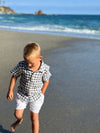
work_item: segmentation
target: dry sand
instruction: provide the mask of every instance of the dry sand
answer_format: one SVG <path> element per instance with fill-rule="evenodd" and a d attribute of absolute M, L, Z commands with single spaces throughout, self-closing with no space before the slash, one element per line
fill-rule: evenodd
<path fill-rule="evenodd" d="M 15 99 L 11 102 L 6 100 L 6 95 L 8 88 L 11 75 L 9 71 L 15 66 L 17 62 L 24 59 L 22 54 L 24 46 L 29 42 L 38 42 L 42 49 L 42 54 L 44 57 L 44 61 L 51 66 L 52 77 L 50 81 L 50 84 L 46 92 L 44 105 L 40 113 L 40 133 L 100 133 L 100 40 L 88 39 L 71 37 L 51 35 L 38 34 L 19 32 L 10 31 L 6 31 L 0 30 L 0 64 L 1 62 L 0 69 L 0 86 L 1 84 L 0 93 L 0 133 L 10 133 L 10 126 L 15 119 L 13 115 L 15 104 Z M 22 124 L 16 131 L 16 133 L 31 133 L 31 125 L 30 118 L 29 109 L 27 108 L 24 113 L 24 120 Z M 16 93 L 18 82 L 15 87 L 14 92 Z"/>

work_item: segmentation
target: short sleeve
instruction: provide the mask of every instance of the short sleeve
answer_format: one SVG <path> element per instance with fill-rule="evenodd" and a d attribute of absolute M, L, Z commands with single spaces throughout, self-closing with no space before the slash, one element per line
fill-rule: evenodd
<path fill-rule="evenodd" d="M 20 62 L 9 72 L 13 73 L 11 74 L 17 77 L 19 77 L 21 74 L 21 67 Z"/>
<path fill-rule="evenodd" d="M 50 70 L 49 72 L 50 67 L 48 66 L 47 65 L 43 75 L 43 81 L 48 81 L 50 79 L 51 75 Z"/>

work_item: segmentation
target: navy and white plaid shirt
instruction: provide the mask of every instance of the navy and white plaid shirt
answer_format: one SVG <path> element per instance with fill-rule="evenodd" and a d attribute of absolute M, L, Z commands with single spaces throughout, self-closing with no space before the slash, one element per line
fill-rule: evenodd
<path fill-rule="evenodd" d="M 50 71 L 49 70 L 49 66 L 47 65 L 42 61 L 40 69 L 35 72 L 34 72 L 30 69 L 25 61 L 20 61 L 11 71 L 12 74 L 17 77 L 20 77 L 20 82 L 18 87 L 17 96 L 19 98 L 23 101 L 28 100 L 31 102 L 32 100 L 32 102 L 38 100 L 40 98 L 41 94 L 41 90 L 43 86 L 43 82 L 46 81 L 48 81 L 51 75 Z"/>

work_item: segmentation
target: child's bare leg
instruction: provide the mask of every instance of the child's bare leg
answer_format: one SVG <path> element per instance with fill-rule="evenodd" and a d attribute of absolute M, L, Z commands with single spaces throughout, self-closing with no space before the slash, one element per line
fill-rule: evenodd
<path fill-rule="evenodd" d="M 39 133 L 39 115 L 40 114 L 31 112 L 30 114 L 32 125 L 32 133 Z"/>
<path fill-rule="evenodd" d="M 12 133 L 13 132 L 15 132 L 15 129 L 22 123 L 23 119 L 22 116 L 23 118 L 23 113 L 24 109 L 20 110 L 15 110 L 15 113 L 14 114 L 17 120 L 17 121 L 14 122 L 11 126 Z"/>

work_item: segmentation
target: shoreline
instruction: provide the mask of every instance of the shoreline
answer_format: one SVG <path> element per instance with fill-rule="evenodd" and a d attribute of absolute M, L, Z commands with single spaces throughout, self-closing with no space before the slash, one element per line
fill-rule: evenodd
<path fill-rule="evenodd" d="M 31 31 L 29 31 L 25 30 L 27 31 L 23 30 L 22 31 L 15 29 L 17 30 L 11 29 L 13 30 L 5 29 L 6 28 L 2 29 L 4 28 L 0 29 L 0 31 L 6 31 L 19 32 L 25 33 L 38 34 L 48 35 L 61 36 L 70 37 L 79 38 L 83 39 L 81 38 L 87 39 L 91 39 L 100 40 L 100 37 L 96 37 L 99 35 L 94 35 L 96 36 L 92 35 L 88 34 L 89 35 L 82 33 L 83 34 L 75 33 L 69 33 L 71 32 L 67 33 L 62 33 L 56 32 L 58 33 L 54 32 L 56 33 L 51 32 L 41 31 L 33 31 L 35 32 Z M 89 38 L 89 36 L 90 36 L 90 37 Z"/>
<path fill-rule="evenodd" d="M 1 32 L 10 32 L 17 33 L 21 33 L 25 34 L 23 33 L 27 34 L 31 34 L 42 35 L 55 36 L 64 37 L 71 38 L 82 39 L 95 40 L 100 40 L 99 38 L 92 38 L 80 36 L 66 35 L 61 34 L 63 35 L 59 34 L 53 33 L 47 33 L 43 32 L 45 33 L 41 32 L 30 32 L 20 31 L 12 30 L 0 29 Z"/>

